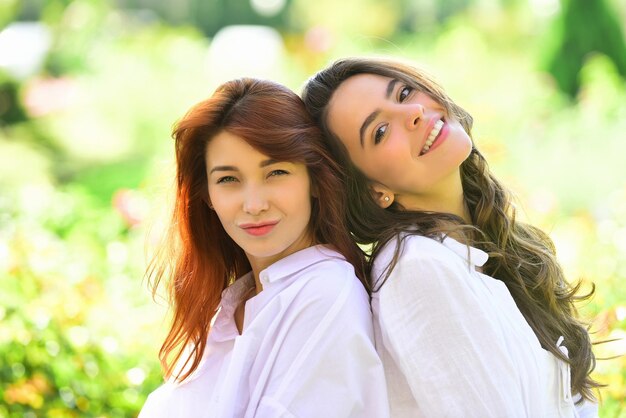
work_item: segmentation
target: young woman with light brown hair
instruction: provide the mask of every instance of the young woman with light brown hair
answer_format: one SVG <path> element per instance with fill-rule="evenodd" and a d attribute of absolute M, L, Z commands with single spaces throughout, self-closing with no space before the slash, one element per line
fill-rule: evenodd
<path fill-rule="evenodd" d="M 324 133 L 337 161 L 348 170 L 349 229 L 359 243 L 373 245 L 370 264 L 376 345 L 385 367 L 392 417 L 552 417 L 594 416 L 597 410 L 591 390 L 599 385 L 589 377 L 595 363 L 587 328 L 576 316 L 579 285 L 569 285 L 556 259 L 554 246 L 547 233 L 517 220 L 509 193 L 488 169 L 487 163 L 471 138 L 472 117 L 449 98 L 443 89 L 422 71 L 402 63 L 382 59 L 354 58 L 339 60 L 309 79 L 302 94 L 305 105 Z"/>

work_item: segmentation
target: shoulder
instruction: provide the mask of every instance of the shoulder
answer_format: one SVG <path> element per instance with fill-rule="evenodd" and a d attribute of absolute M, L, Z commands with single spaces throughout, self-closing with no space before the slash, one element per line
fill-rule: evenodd
<path fill-rule="evenodd" d="M 426 237 L 421 235 L 412 235 L 402 234 L 395 237 L 384 245 L 380 250 L 374 262 L 375 265 L 386 264 L 392 260 L 398 247 L 400 247 L 399 259 L 410 259 L 449 258 L 455 254 L 449 249 L 439 240 L 435 238 Z"/>
<path fill-rule="evenodd" d="M 169 407 L 171 406 L 175 391 L 175 385 L 168 382 L 166 382 L 149 394 L 139 414 L 138 418 L 157 418 L 169 416 Z"/>
<path fill-rule="evenodd" d="M 456 254 L 437 239 L 427 237 L 419 235 L 400 235 L 386 243 L 380 250 L 373 263 L 372 273 L 374 281 L 386 274 L 388 269 L 392 267 L 392 275 L 400 270 L 404 267 L 415 266 L 419 266 L 424 269 L 431 267 L 453 268 L 463 265 Z M 398 256 L 394 266 L 394 257 L 399 246 L 399 250 Z"/>
<path fill-rule="evenodd" d="M 349 306 L 369 306 L 369 296 L 365 288 L 355 274 L 354 267 L 340 254 L 324 247 L 319 250 L 325 255 L 316 262 L 299 272 L 298 276 L 293 283 L 296 287 L 299 299 L 303 302 L 303 306 L 313 306 L 324 309 L 339 305 L 345 309 Z"/>
<path fill-rule="evenodd" d="M 207 387 L 207 383 L 208 379 L 215 380 L 215 376 L 204 373 L 202 379 L 189 378 L 182 382 L 174 382 L 172 379 L 164 383 L 150 394 L 147 399 L 142 408 L 138 418 L 162 418 L 191 417 L 198 416 L 196 411 L 208 410 L 212 401 L 211 393 L 214 389 Z"/>
<path fill-rule="evenodd" d="M 323 288 L 328 289 L 333 293 L 341 289 L 355 285 L 362 286 L 359 280 L 356 276 L 354 268 L 340 253 L 326 247 L 320 247 L 319 252 L 321 255 L 317 261 L 300 272 L 302 276 L 300 280 L 304 279 L 311 288 Z"/>

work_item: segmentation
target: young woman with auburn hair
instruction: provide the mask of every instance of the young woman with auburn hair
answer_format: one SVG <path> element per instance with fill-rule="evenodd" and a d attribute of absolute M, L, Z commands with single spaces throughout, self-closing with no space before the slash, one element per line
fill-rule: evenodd
<path fill-rule="evenodd" d="M 576 296 L 580 285 L 569 285 L 555 257 L 555 249 L 549 237 L 536 227 L 517 221 L 509 193 L 488 169 L 487 163 L 471 138 L 472 117 L 448 97 L 444 90 L 420 70 L 390 59 L 350 58 L 337 61 L 313 76 L 302 91 L 305 105 L 323 131 L 336 160 L 347 169 L 349 229 L 360 244 L 373 244 L 370 264 L 376 345 L 385 368 L 392 417 L 554 417 L 595 416 L 597 408 L 592 391 L 598 384 L 589 377 L 595 363 L 587 328 L 577 319 L 575 301 L 591 296 Z"/>
<path fill-rule="evenodd" d="M 173 318 L 171 327 L 159 355 L 168 381 L 150 395 L 139 417 L 384 417 L 389 415 L 383 369 L 374 347 L 368 295 L 363 283 L 363 255 L 349 235 L 345 222 L 346 195 L 339 167 L 329 157 L 319 132 L 297 95 L 281 85 L 268 81 L 241 78 L 221 85 L 210 98 L 194 106 L 174 129 L 177 176 L 176 199 L 168 244 L 149 268 L 155 291 L 160 281 L 167 278 Z"/>

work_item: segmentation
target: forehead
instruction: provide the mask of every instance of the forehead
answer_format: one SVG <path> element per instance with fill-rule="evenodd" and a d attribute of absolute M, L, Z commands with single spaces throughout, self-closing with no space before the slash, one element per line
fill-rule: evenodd
<path fill-rule="evenodd" d="M 358 74 L 347 79 L 340 84 L 331 98 L 329 105 L 329 113 L 345 103 L 352 102 L 361 102 L 367 104 L 362 100 L 383 100 L 385 92 L 391 78 L 372 74 Z"/>
<path fill-rule="evenodd" d="M 267 157 L 249 144 L 246 140 L 239 136 L 231 133 L 225 130 L 222 130 L 211 138 L 208 142 L 206 149 L 206 158 L 208 163 L 236 156 L 246 155 L 246 156 L 260 159 Z"/>
<path fill-rule="evenodd" d="M 243 137 L 224 130 L 222 130 L 208 141 L 205 153 L 205 162 L 207 170 L 217 166 L 223 166 L 234 167 L 239 170 L 263 169 L 268 166 L 279 162 L 290 164 L 293 170 L 307 174 L 309 169 L 304 162 L 289 160 L 285 160 L 267 155 L 257 149 L 248 143 Z"/>
<path fill-rule="evenodd" d="M 347 79 L 338 87 L 329 101 L 327 121 L 331 131 L 340 138 L 349 150 L 360 142 L 359 137 L 359 128 L 368 115 L 382 105 L 386 99 L 385 94 L 391 78 L 372 74 L 358 74 Z"/>

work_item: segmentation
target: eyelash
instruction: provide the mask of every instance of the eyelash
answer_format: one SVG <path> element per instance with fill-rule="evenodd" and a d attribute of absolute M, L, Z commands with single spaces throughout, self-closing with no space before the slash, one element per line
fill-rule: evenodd
<path fill-rule="evenodd" d="M 222 177 L 217 180 L 217 184 L 228 183 L 229 183 L 233 182 L 237 180 L 235 177 L 231 176 L 226 176 Z"/>
<path fill-rule="evenodd" d="M 268 177 L 270 177 L 278 175 L 286 175 L 290 173 L 285 170 L 279 169 L 278 169 L 271 171 L 268 175 Z"/>
<path fill-rule="evenodd" d="M 374 135 L 374 143 L 375 145 L 381 142 L 388 128 L 388 123 L 380 126 L 375 130 Z M 414 90 L 413 88 L 405 85 L 405 86 L 399 89 L 398 96 L 398 102 L 403 103 L 410 95 Z M 403 95 L 403 92 L 407 93 Z"/>
<path fill-rule="evenodd" d="M 217 180 L 217 184 L 220 184 L 236 182 L 239 180 L 236 177 L 232 176 L 226 176 L 222 177 Z M 273 170 L 269 173 L 267 177 L 280 176 L 289 174 L 289 172 L 285 170 L 281 169 L 275 169 L 277 170 Z"/>

